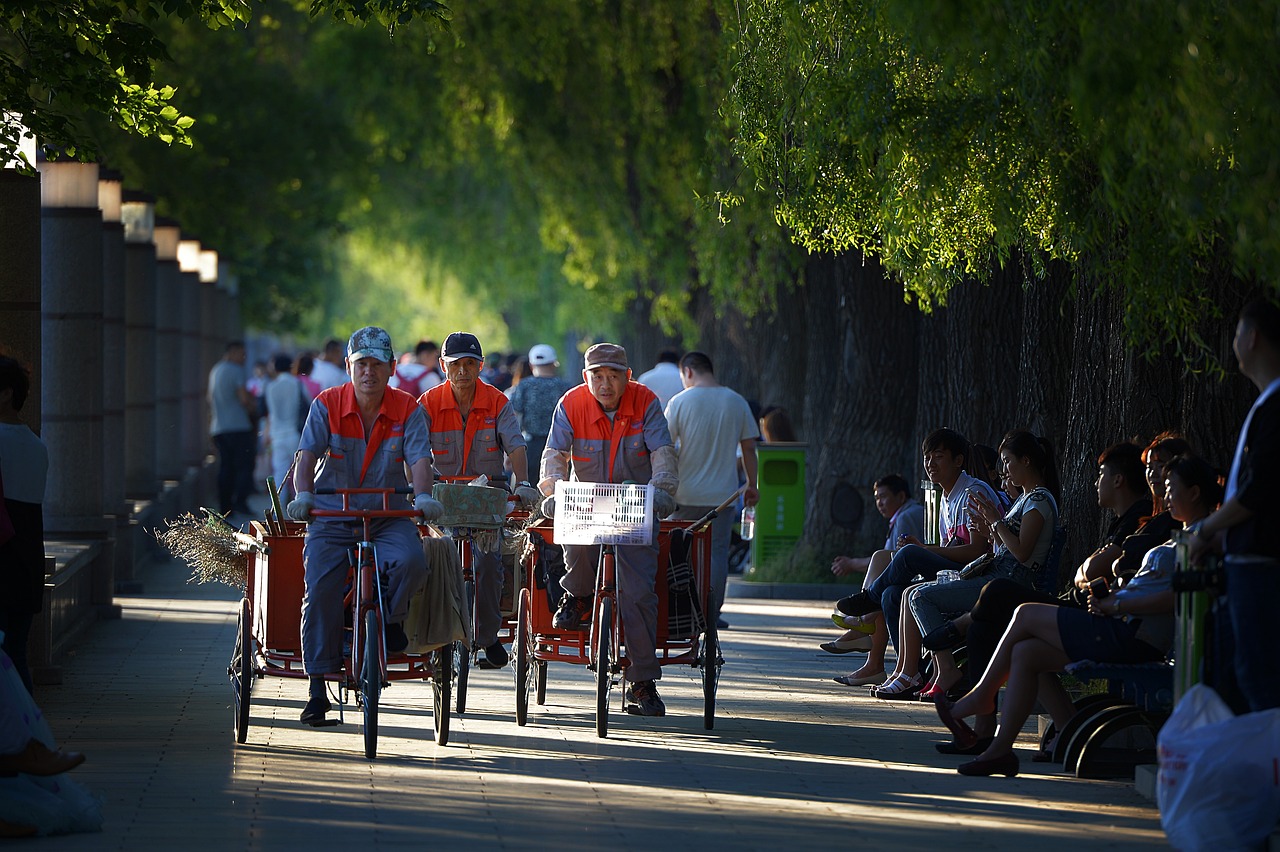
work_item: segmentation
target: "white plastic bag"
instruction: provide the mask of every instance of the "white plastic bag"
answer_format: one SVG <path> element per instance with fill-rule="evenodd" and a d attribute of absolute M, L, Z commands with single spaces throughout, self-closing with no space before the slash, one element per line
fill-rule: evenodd
<path fill-rule="evenodd" d="M 1258 847 L 1277 826 L 1280 815 L 1280 708 L 1236 717 L 1212 688 L 1195 684 L 1183 697 L 1158 735 L 1159 766 L 1157 782 L 1157 799 L 1163 827 L 1172 846 L 1179 850 L 1211 850 L 1217 852 Z"/>

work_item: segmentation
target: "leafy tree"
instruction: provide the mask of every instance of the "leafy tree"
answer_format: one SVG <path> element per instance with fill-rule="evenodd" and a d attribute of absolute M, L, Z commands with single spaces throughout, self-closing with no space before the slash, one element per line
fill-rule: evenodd
<path fill-rule="evenodd" d="M 175 88 L 154 79 L 154 65 L 171 57 L 158 31 L 169 20 L 198 21 L 213 29 L 246 24 L 253 15 L 249 0 L 23 0 L 4 3 L 0 27 L 0 104 L 5 118 L 0 124 L 0 158 L 7 162 L 17 154 L 23 125 L 44 145 L 61 147 L 74 156 L 83 143 L 83 119 L 89 115 L 105 116 L 115 126 L 141 136 L 190 145 L 192 120 L 172 104 Z M 431 0 L 311 0 L 311 15 L 326 13 L 345 22 L 379 22 L 392 31 L 418 17 L 442 23 L 449 15 L 445 5 Z"/>
<path fill-rule="evenodd" d="M 1203 366 L 1209 358 L 1198 323 L 1216 312 L 1214 282 L 1228 274 L 1280 281 L 1280 239 L 1274 214 L 1277 191 L 1275 44 L 1280 18 L 1272 5 L 1202 0 L 1159 9 L 1145 4 L 1038 3 L 1011 0 L 974 4 L 825 0 L 807 4 L 748 0 L 737 20 L 731 105 L 742 127 L 735 148 L 777 197 L 779 217 L 806 248 L 873 252 L 921 305 L 943 304 L 954 287 L 967 278 L 987 279 L 993 266 L 1017 261 L 1041 278 L 1052 259 L 1070 262 L 1079 282 L 1099 282 L 1122 293 L 1128 336 L 1147 352 L 1171 339 L 1191 366 Z"/>

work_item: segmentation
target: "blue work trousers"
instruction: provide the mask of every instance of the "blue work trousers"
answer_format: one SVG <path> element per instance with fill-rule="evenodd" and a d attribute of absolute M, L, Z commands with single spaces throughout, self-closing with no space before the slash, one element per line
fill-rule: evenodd
<path fill-rule="evenodd" d="M 309 523 L 303 550 L 304 578 L 301 631 L 304 669 L 308 675 L 333 673 L 342 670 L 343 601 L 351 564 L 350 551 L 363 535 L 362 523 L 342 520 L 326 520 Z M 427 576 L 427 564 L 417 525 L 409 518 L 384 518 L 371 521 L 370 529 L 383 590 L 384 623 L 402 623 L 408 614 L 409 599 L 424 586 Z"/>
<path fill-rule="evenodd" d="M 633 682 L 660 679 L 661 669 L 656 658 L 656 637 L 658 600 L 655 588 L 659 546 L 655 522 L 654 536 L 651 545 L 620 545 L 616 547 L 615 571 L 618 608 L 621 619 L 626 656 L 629 664 L 624 673 L 626 680 Z M 571 595 L 590 598 L 594 596 L 600 547 L 595 545 L 564 545 L 566 573 L 561 581 L 563 589 Z"/>

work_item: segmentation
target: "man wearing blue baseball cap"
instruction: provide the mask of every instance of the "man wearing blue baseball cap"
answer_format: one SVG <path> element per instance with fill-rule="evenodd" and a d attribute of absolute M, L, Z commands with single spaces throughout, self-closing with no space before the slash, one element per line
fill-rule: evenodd
<path fill-rule="evenodd" d="M 295 497 L 286 510 L 293 520 L 310 521 L 312 509 L 342 510 L 342 495 L 316 495 L 315 489 L 414 487 L 414 507 L 428 519 L 438 518 L 444 507 L 433 499 L 430 445 L 424 415 L 411 394 L 387 386 L 395 366 L 391 340 L 385 329 L 369 326 L 356 331 L 349 340 L 345 362 L 351 381 L 325 390 L 312 402 L 300 442 L 294 477 Z M 304 593 L 302 609 L 303 667 L 309 677 L 309 697 L 300 721 L 319 725 L 331 707 L 324 685 L 325 676 L 342 670 L 343 597 L 348 565 L 347 553 L 364 532 L 359 520 L 326 517 L 309 524 L 304 545 Z M 411 597 L 426 583 L 427 565 L 417 526 L 411 518 L 381 518 L 370 522 L 382 583 L 388 653 L 402 652 L 407 645 L 403 624 Z M 348 506 L 357 509 L 382 509 L 381 494 L 351 495 Z M 412 482 L 406 483 L 406 465 Z"/>

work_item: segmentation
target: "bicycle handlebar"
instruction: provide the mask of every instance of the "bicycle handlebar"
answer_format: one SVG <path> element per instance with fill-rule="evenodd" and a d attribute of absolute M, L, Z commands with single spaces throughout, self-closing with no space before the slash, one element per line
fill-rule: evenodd
<path fill-rule="evenodd" d="M 388 502 L 392 495 L 408 495 L 413 493 L 412 488 L 407 487 L 385 488 L 335 488 L 328 487 L 315 489 L 316 495 L 342 495 L 343 506 L 341 510 L 329 509 L 312 509 L 312 517 L 327 517 L 357 519 L 376 518 L 420 517 L 421 513 L 414 509 L 391 509 Z M 382 496 L 383 507 L 379 509 L 354 509 L 349 506 L 352 495 L 377 494 Z"/>

